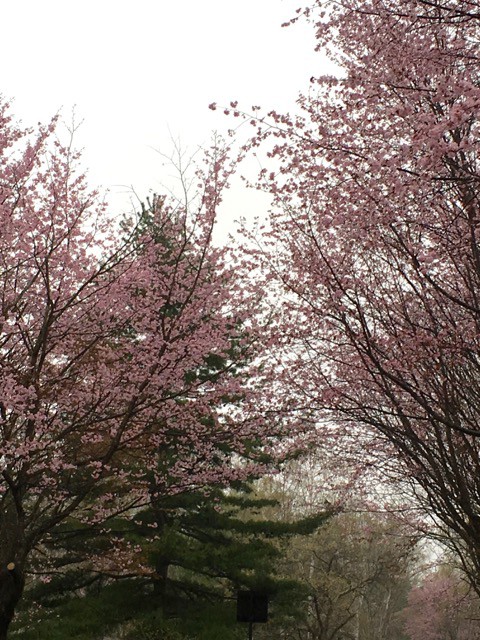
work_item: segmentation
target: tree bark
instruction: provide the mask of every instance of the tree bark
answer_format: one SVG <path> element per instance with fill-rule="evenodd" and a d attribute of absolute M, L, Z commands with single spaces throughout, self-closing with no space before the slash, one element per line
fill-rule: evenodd
<path fill-rule="evenodd" d="M 16 606 L 22 594 L 24 585 L 24 576 L 22 571 L 12 562 L 7 565 L 0 568 L 0 640 L 6 640 L 8 630 L 10 623 L 13 618 Z"/>
<path fill-rule="evenodd" d="M 158 597 L 163 607 L 166 594 L 166 590 L 168 577 L 169 563 L 169 559 L 163 558 L 156 563 L 155 573 L 156 573 L 153 584 L 154 584 L 154 592 Z"/>
<path fill-rule="evenodd" d="M 25 581 L 24 574 L 25 559 L 27 555 L 23 514 L 19 506 L 19 502 L 15 500 L 11 493 L 7 493 L 1 502 L 0 523 L 0 640 L 6 640 L 8 629 L 18 603 L 22 595 Z"/>

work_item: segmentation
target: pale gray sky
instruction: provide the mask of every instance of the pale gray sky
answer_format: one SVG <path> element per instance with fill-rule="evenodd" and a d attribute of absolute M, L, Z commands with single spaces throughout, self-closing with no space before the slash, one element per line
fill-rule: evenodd
<path fill-rule="evenodd" d="M 3 4 L 0 49 L 2 64 L 0 91 L 5 97 L 13 99 L 13 111 L 26 125 L 47 120 L 60 109 L 67 121 L 75 104 L 78 118 L 84 121 L 77 135 L 77 144 L 85 149 L 84 157 L 92 185 L 110 189 L 114 206 L 123 206 L 125 186 L 133 186 L 141 197 L 150 189 L 161 191 L 161 183 L 169 179 L 156 148 L 168 153 L 170 148 L 169 131 L 192 149 L 208 141 L 212 130 L 224 131 L 233 124 L 220 112 L 207 109 L 210 102 L 226 104 L 235 99 L 245 108 L 254 104 L 286 110 L 294 108 L 298 92 L 307 87 L 310 76 L 321 72 L 322 58 L 314 52 L 313 28 L 301 23 L 284 30 L 280 24 L 293 16 L 300 0 L 135 0 L 83 0 L 77 3 L 60 0 L 17 0 Z M 242 206 L 237 197 L 235 216 L 242 212 L 240 208 L 253 206 L 247 198 Z"/>

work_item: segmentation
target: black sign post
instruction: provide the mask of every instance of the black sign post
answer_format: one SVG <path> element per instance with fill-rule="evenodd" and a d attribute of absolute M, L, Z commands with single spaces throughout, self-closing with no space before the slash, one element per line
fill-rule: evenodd
<path fill-rule="evenodd" d="M 249 640 L 253 640 L 253 623 L 265 623 L 268 619 L 268 596 L 262 593 L 251 591 L 239 591 L 237 595 L 237 622 L 249 622 Z"/>

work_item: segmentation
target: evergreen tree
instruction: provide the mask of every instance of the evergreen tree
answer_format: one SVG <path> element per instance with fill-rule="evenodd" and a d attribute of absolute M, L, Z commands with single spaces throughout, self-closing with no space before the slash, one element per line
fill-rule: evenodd
<path fill-rule="evenodd" d="M 195 638 L 236 638 L 246 634 L 236 622 L 235 603 L 237 589 L 256 590 L 270 595 L 272 620 L 295 616 L 306 593 L 299 580 L 276 576 L 276 568 L 283 552 L 282 542 L 293 536 L 307 535 L 317 529 L 329 516 L 323 512 L 291 523 L 262 518 L 262 509 L 273 506 L 273 500 L 255 496 L 250 486 L 243 483 L 227 490 L 217 487 L 159 498 L 132 519 L 115 519 L 108 531 L 75 528 L 74 523 L 64 524 L 55 544 L 56 556 L 51 558 L 53 579 L 47 583 L 37 582 L 26 594 L 26 609 L 31 612 L 35 603 L 39 610 L 34 622 L 28 625 L 26 611 L 15 624 L 16 636 L 26 640 L 68 637 L 77 640 L 100 638 L 119 626 L 133 638 L 158 637 L 150 634 L 163 633 L 162 637 Z M 108 572 L 108 566 L 99 567 L 79 561 L 88 547 L 91 556 L 104 559 L 123 552 L 124 545 L 137 551 L 137 569 L 130 564 L 125 571 Z"/>

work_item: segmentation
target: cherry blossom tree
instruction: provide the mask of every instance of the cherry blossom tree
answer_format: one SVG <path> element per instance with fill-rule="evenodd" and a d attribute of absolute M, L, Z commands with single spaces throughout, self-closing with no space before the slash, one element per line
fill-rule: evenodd
<path fill-rule="evenodd" d="M 479 613 L 479 605 L 478 598 L 455 573 L 439 571 L 426 577 L 421 584 L 411 589 L 408 599 L 408 605 L 403 612 L 405 623 L 405 628 L 411 640 L 449 640 L 454 638 L 460 640 L 477 640 L 480 636 L 478 627 Z"/>
<path fill-rule="evenodd" d="M 4 638 L 22 591 L 29 557 L 53 536 L 56 528 L 71 517 L 85 526 L 102 523 L 116 514 L 126 515 L 149 503 L 155 495 L 178 492 L 248 476 L 268 461 L 269 441 L 283 430 L 279 422 L 266 423 L 256 402 L 252 360 L 257 354 L 255 309 L 260 303 L 251 286 L 238 277 L 243 267 L 228 250 L 214 248 L 211 239 L 216 211 L 228 173 L 220 160 L 225 151 L 214 147 L 199 175 L 198 209 L 171 205 L 156 197 L 133 221 L 119 225 L 108 213 L 96 193 L 90 192 L 78 167 L 79 155 L 56 139 L 56 121 L 35 131 L 24 131 L 14 123 L 4 102 L 0 108 L 0 462 L 0 638 Z"/>
<path fill-rule="evenodd" d="M 317 424 L 317 438 L 336 442 L 339 455 L 346 435 L 357 444 L 357 465 L 378 464 L 410 484 L 420 505 L 447 531 L 477 590 L 480 590 L 480 375 L 479 118 L 480 100 L 478 3 L 434 0 L 348 0 L 332 2 L 318 0 L 302 12 L 315 26 L 318 50 L 327 51 L 339 69 L 338 76 L 312 77 L 309 92 L 299 97 L 300 115 L 255 112 L 251 120 L 257 131 L 246 149 L 266 145 L 274 168 L 262 170 L 259 187 L 273 194 L 272 213 L 259 254 L 271 282 L 285 291 L 285 302 L 277 321 L 275 371 L 283 367 L 283 389 L 289 389 L 287 402 Z"/>

